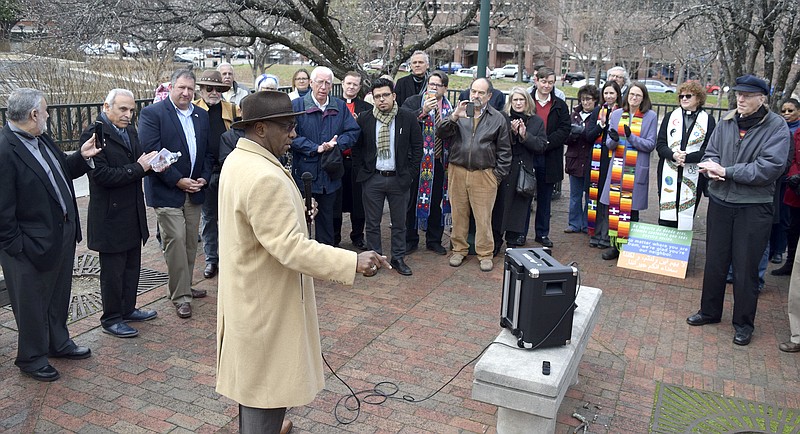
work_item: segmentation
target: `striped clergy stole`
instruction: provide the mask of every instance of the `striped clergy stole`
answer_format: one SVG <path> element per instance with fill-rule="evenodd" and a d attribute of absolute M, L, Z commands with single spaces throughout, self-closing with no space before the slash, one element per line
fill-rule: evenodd
<path fill-rule="evenodd" d="M 610 158 L 611 150 L 604 148 L 605 134 L 603 130 L 598 136 L 593 145 L 591 157 L 589 194 L 588 207 L 588 234 L 594 237 L 595 230 L 597 207 L 599 200 L 600 169 L 601 165 L 602 153 L 606 152 Z"/>
<path fill-rule="evenodd" d="M 618 245 L 626 242 L 630 231 L 633 191 L 635 183 L 635 171 L 638 152 L 632 145 L 625 135 L 624 128 L 625 123 L 630 127 L 632 135 L 640 136 L 643 118 L 643 114 L 637 110 L 632 118 L 628 112 L 622 113 L 617 129 L 620 139 L 611 162 L 611 179 L 609 193 L 609 236 L 613 238 Z"/>

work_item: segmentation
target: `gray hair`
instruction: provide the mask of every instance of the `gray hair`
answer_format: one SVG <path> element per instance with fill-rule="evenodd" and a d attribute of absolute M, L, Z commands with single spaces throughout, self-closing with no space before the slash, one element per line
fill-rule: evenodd
<path fill-rule="evenodd" d="M 315 81 L 316 77 L 320 74 L 324 74 L 329 75 L 332 80 L 334 76 L 332 71 L 330 68 L 323 66 L 319 66 L 315 68 L 311 71 L 310 78 L 311 81 Z"/>
<path fill-rule="evenodd" d="M 115 88 L 110 91 L 107 96 L 104 102 L 106 104 L 110 107 L 113 107 L 114 102 L 117 96 L 120 95 L 127 96 L 135 100 L 134 94 L 130 90 L 119 88 Z"/>
<path fill-rule="evenodd" d="M 430 65 L 429 57 L 427 53 L 421 50 L 417 50 L 412 53 L 412 54 L 409 58 L 409 59 L 414 56 L 420 55 L 424 57 L 425 62 Z"/>
<path fill-rule="evenodd" d="M 188 78 L 196 82 L 196 78 L 194 73 L 188 69 L 177 69 L 172 75 L 170 79 L 172 86 L 175 86 L 177 80 L 184 77 Z"/>
<path fill-rule="evenodd" d="M 217 71 L 221 72 L 221 68 L 224 67 L 231 67 L 233 70 L 233 66 L 231 63 L 227 62 L 223 62 L 219 64 L 217 68 Z"/>
<path fill-rule="evenodd" d="M 624 67 L 620 66 L 614 66 L 607 71 L 607 76 L 611 75 L 612 71 L 616 71 L 621 72 L 621 73 L 624 77 L 625 83 L 626 85 L 630 85 L 630 78 L 627 71 Z"/>
<path fill-rule="evenodd" d="M 12 91 L 7 102 L 7 117 L 10 121 L 17 122 L 23 122 L 27 121 L 32 110 L 39 109 L 44 99 L 44 93 L 39 90 L 31 88 L 19 88 Z"/>

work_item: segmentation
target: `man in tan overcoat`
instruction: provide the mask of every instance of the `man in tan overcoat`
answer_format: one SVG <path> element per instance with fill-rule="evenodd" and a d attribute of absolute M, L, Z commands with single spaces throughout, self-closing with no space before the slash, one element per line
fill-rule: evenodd
<path fill-rule="evenodd" d="M 319 332 L 313 278 L 325 279 L 351 286 L 356 272 L 372 275 L 382 266 L 390 267 L 385 258 L 372 251 L 359 254 L 319 243 L 308 237 L 304 200 L 290 174 L 277 159 L 289 149 L 294 136 L 295 116 L 288 94 L 264 90 L 242 100 L 242 120 L 232 126 L 245 129 L 245 135 L 227 158 L 221 174 L 219 195 L 220 259 L 217 334 L 217 392 L 240 403 L 240 433 L 283 433 L 291 430 L 291 422 L 283 420 L 287 407 L 309 404 L 324 386 Z"/>

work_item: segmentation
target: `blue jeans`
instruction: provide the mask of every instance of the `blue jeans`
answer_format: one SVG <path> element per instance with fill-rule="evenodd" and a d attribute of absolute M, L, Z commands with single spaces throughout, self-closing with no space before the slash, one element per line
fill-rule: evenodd
<path fill-rule="evenodd" d="M 577 232 L 588 232 L 588 202 L 587 185 L 588 177 L 578 177 L 569 175 L 570 187 L 568 224 L 571 230 Z"/>

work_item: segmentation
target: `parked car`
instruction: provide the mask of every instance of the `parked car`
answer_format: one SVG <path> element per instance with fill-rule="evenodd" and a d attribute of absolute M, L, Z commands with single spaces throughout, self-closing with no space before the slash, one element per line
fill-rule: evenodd
<path fill-rule="evenodd" d="M 91 55 L 98 56 L 106 53 L 101 45 L 97 44 L 83 44 L 78 48 L 86 55 Z"/>
<path fill-rule="evenodd" d="M 444 63 L 439 65 L 436 69 L 444 72 L 448 74 L 453 74 L 457 72 L 458 70 L 463 68 L 462 64 L 458 62 L 447 62 L 449 63 Z"/>
<path fill-rule="evenodd" d="M 639 81 L 644 84 L 648 91 L 652 93 L 676 93 L 676 87 L 663 82 L 664 81 L 653 79 L 645 79 Z"/>
<path fill-rule="evenodd" d="M 378 58 L 371 61 L 367 62 L 362 65 L 364 70 L 380 70 L 382 69 L 384 64 L 383 59 Z"/>
<path fill-rule="evenodd" d="M 572 84 L 577 81 L 586 79 L 585 73 L 581 71 L 577 72 L 568 72 L 564 74 L 562 81 L 563 83 L 567 83 Z"/>
<path fill-rule="evenodd" d="M 707 94 L 715 95 L 719 95 L 721 91 L 721 90 L 720 86 L 712 84 L 707 84 L 706 86 L 706 90 Z"/>
<path fill-rule="evenodd" d="M 596 77 L 593 76 L 575 81 L 571 84 L 573 88 L 580 88 L 588 84 L 595 85 L 601 88 L 605 84 L 606 80 L 606 75 L 607 74 L 603 73 L 600 78 L 599 83 L 597 82 Z"/>
<path fill-rule="evenodd" d="M 205 59 L 205 54 L 200 51 L 185 51 L 181 53 L 176 53 L 175 57 L 178 57 L 182 59 L 187 62 L 193 62 Z"/>
<path fill-rule="evenodd" d="M 135 56 L 140 54 L 140 48 L 136 45 L 132 43 L 124 43 L 122 47 L 126 56 Z"/>
<path fill-rule="evenodd" d="M 500 68 L 496 68 L 492 73 L 493 78 L 512 78 L 517 79 L 519 72 L 519 66 L 516 64 L 509 64 Z"/>
<path fill-rule="evenodd" d="M 463 68 L 458 70 L 455 74 L 456 76 L 463 77 L 473 77 L 473 71 L 475 71 L 471 68 Z"/>

